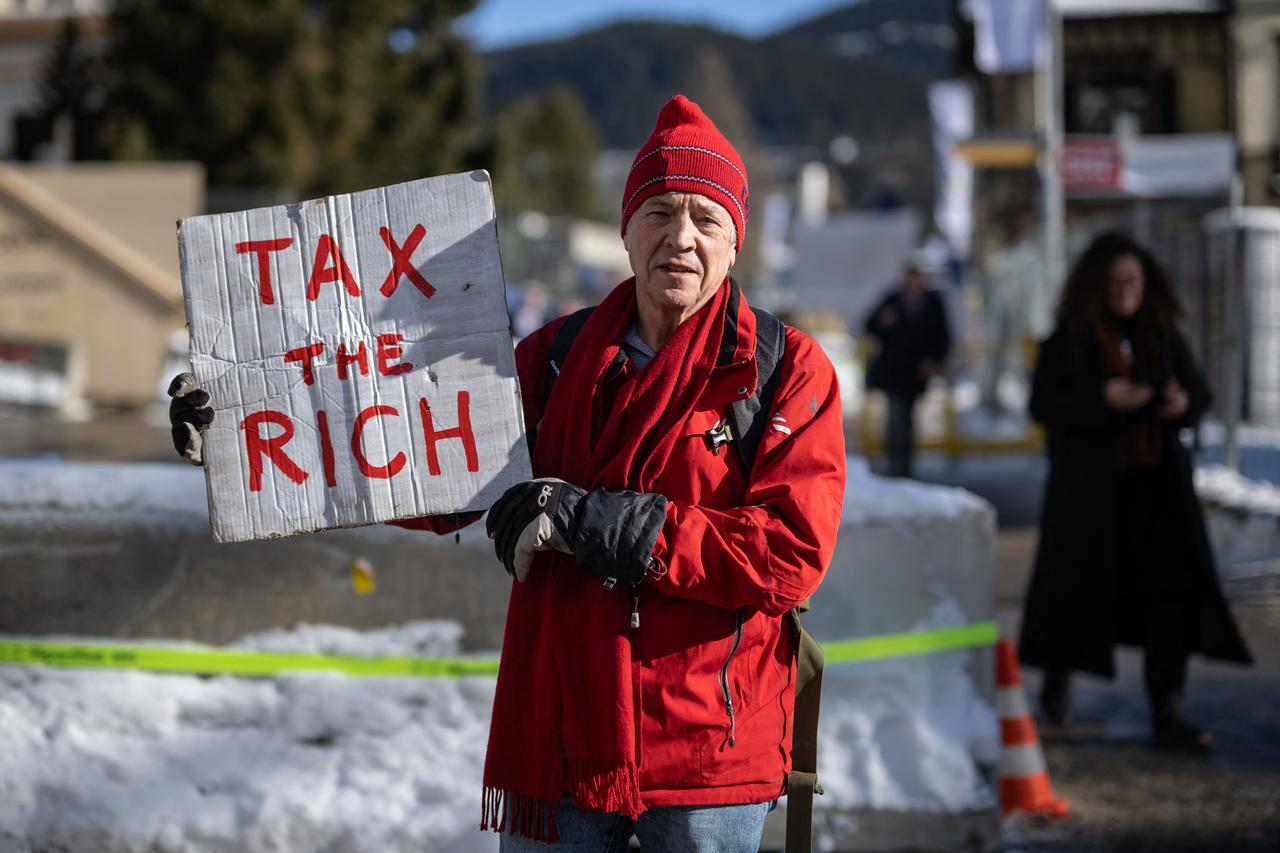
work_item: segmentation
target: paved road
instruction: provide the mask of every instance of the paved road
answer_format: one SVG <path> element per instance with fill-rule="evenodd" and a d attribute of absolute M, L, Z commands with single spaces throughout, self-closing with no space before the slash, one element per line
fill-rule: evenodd
<path fill-rule="evenodd" d="M 1072 816 L 1060 823 L 1044 823 L 1017 817 L 1005 822 L 1007 853 L 1119 852 L 1158 853 L 1256 853 L 1280 851 L 1280 576 L 1229 581 L 1225 589 L 1258 662 L 1252 669 L 1193 660 L 1186 703 L 1187 716 L 1214 732 L 1216 745 L 1209 756 L 1172 755 L 1153 750 L 1148 743 L 1147 713 L 1141 683 L 1141 655 L 1130 650 L 1119 653 L 1119 678 L 1113 683 L 1091 678 L 1076 679 L 1072 727 L 1065 733 L 1044 733 L 1044 749 L 1055 789 L 1072 801 Z M 1000 619 L 1005 636 L 1016 636 L 1021 604 L 1036 540 L 1035 522 L 1044 467 L 1037 459 L 1009 459 L 951 466 L 938 460 L 927 462 L 922 472 L 928 479 L 967 487 L 994 502 L 1000 517 L 998 594 Z M 1033 697 L 1038 681 L 1038 672 L 1024 673 Z"/>

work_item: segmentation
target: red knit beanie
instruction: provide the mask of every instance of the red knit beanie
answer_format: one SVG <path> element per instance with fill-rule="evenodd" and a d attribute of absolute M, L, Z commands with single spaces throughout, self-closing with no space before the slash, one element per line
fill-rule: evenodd
<path fill-rule="evenodd" d="M 696 104 L 682 95 L 675 95 L 660 111 L 652 134 L 637 154 L 628 176 L 623 197 L 621 229 L 624 235 L 630 217 L 647 198 L 671 191 L 689 192 L 703 195 L 724 207 L 732 217 L 737 233 L 736 251 L 741 249 L 749 210 L 748 184 L 745 165 L 735 149 Z"/>

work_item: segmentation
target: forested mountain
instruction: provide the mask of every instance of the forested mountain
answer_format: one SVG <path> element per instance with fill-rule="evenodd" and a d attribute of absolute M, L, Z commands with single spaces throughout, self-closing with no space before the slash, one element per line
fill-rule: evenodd
<path fill-rule="evenodd" d="M 559 40 L 497 51 L 484 56 L 487 107 L 493 109 L 558 84 L 578 93 L 606 147 L 631 148 L 648 134 L 658 107 L 674 92 L 699 93 L 713 119 L 729 109 L 744 110 L 756 144 L 825 144 L 834 136 L 845 133 L 866 144 L 930 132 L 925 90 L 930 81 L 951 74 L 953 39 L 951 0 L 867 0 L 832 11 L 764 38 L 750 39 L 702 26 L 654 22 L 620 23 Z"/>

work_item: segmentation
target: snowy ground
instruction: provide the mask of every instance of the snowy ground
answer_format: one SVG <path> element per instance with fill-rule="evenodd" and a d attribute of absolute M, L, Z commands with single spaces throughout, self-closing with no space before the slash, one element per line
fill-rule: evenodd
<path fill-rule="evenodd" d="M 321 673 L 253 679 L 5 666 L 0 669 L 0 851 L 56 850 L 105 853 L 253 853 L 260 851 L 323 851 L 329 853 L 496 850 L 495 837 L 477 831 L 483 761 L 493 680 L 359 679 Z M 964 652 L 835 668 L 829 669 L 824 698 L 820 774 L 828 791 L 819 808 L 955 811 L 990 807 L 995 800 L 972 756 L 995 760 L 995 715 L 974 687 Z M 460 630 L 451 623 L 429 622 L 366 634 L 320 625 L 247 638 L 238 648 L 354 655 L 455 655 Z"/>
<path fill-rule="evenodd" d="M 333 674 L 295 674 L 263 679 L 151 674 L 143 672 L 4 666 L 0 668 L 0 853 L 59 851 L 107 853 L 243 853 L 364 853 L 492 851 L 496 837 L 479 831 L 481 775 L 493 689 L 493 679 L 354 678 Z M 971 674 L 973 653 L 954 653 L 829 667 L 824 691 L 819 772 L 828 794 L 817 802 L 818 809 L 950 812 L 990 809 L 995 799 L 982 765 L 995 761 L 996 719 Z M 82 518 L 100 524 L 206 528 L 201 472 L 178 465 L 73 464 L 31 461 L 0 463 L 0 511 L 9 521 L 35 527 Z M 245 637 L 236 648 L 366 657 L 457 656 L 463 631 L 456 623 L 435 621 L 365 632 L 330 626 L 308 626 Z M 851 459 L 845 525 L 906 526 L 915 531 L 986 509 L 984 502 L 963 490 L 875 478 L 860 460 Z M 912 629 L 923 630 L 970 622 L 959 610 L 941 607 Z M 190 647 L 185 643 L 149 637 L 147 644 Z"/>
<path fill-rule="evenodd" d="M 156 853 L 271 851 L 464 851 L 496 849 L 492 838 L 477 832 L 480 778 L 493 680 L 354 679 L 321 674 L 252 679 L 13 667 L 0 669 L 0 851 L 49 850 Z M 424 623 L 367 635 L 328 627 L 250 638 L 241 645 L 261 649 L 378 655 L 391 652 L 444 655 L 456 653 L 459 630 L 449 623 Z"/>

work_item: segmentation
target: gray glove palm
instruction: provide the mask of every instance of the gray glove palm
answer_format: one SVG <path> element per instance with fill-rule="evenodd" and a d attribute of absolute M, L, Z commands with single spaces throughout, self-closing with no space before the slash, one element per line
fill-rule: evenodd
<path fill-rule="evenodd" d="M 585 493 L 583 489 L 556 478 L 542 478 L 511 486 L 492 506 L 486 520 L 486 531 L 495 544 L 495 552 L 508 572 L 519 581 L 526 580 L 535 552 L 553 549 L 572 554 L 577 525 L 577 507 Z"/>

